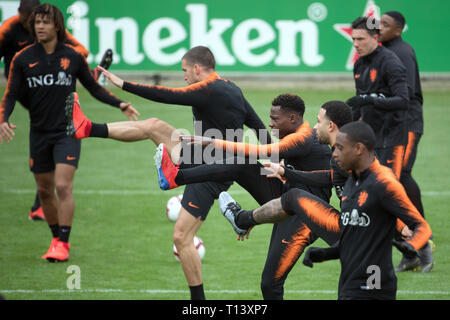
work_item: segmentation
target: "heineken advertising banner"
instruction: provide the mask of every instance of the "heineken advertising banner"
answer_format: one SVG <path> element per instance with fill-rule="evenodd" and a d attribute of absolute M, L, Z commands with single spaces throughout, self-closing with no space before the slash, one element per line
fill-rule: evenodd
<path fill-rule="evenodd" d="M 403 13 L 407 22 L 403 38 L 415 48 L 421 72 L 450 72 L 450 63 L 448 57 L 450 46 L 447 40 L 450 29 L 447 17 L 450 10 L 450 1 L 444 0 L 412 1 L 406 0 L 348 0 L 344 1 L 328 0 L 279 0 L 275 1 L 261 0 L 168 0 L 160 1 L 138 0 L 53 0 L 49 0 L 63 11 L 69 31 L 91 51 L 88 61 L 93 65 L 99 61 L 107 47 L 114 50 L 114 70 L 156 71 L 180 70 L 180 59 L 189 48 L 198 45 L 205 45 L 212 49 L 217 61 L 217 67 L 222 71 L 245 72 L 349 72 L 357 56 L 352 46 L 350 24 L 356 18 L 363 15 L 378 17 L 385 11 L 397 10 Z M 1 21 L 16 13 L 19 1 L 0 0 Z"/>

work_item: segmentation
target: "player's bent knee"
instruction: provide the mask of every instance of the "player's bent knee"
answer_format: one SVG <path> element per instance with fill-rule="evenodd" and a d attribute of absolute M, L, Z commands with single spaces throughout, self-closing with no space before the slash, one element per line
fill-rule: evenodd
<path fill-rule="evenodd" d="M 54 197 L 54 191 L 52 188 L 43 186 L 39 186 L 37 187 L 37 191 L 38 193 L 40 198 L 45 201 L 46 199 L 50 199 L 50 198 Z"/>
<path fill-rule="evenodd" d="M 193 245 L 193 237 L 188 233 L 184 232 L 181 230 L 174 229 L 173 238 L 174 243 L 178 250 L 184 250 L 182 249 L 190 245 Z"/>
<path fill-rule="evenodd" d="M 144 126 L 146 131 L 154 131 L 159 129 L 157 128 L 160 128 L 163 122 L 163 121 L 157 118 L 150 118 L 145 120 L 144 121 Z"/>
<path fill-rule="evenodd" d="M 307 192 L 303 190 L 295 188 L 293 188 L 289 190 L 289 191 L 282 195 L 281 201 L 283 210 L 289 215 L 294 215 L 295 213 L 294 209 L 292 206 L 297 203 L 296 200 L 307 195 Z"/>
<path fill-rule="evenodd" d="M 70 183 L 57 183 L 55 186 L 56 192 L 59 198 L 67 197 L 72 195 L 72 187 Z"/>

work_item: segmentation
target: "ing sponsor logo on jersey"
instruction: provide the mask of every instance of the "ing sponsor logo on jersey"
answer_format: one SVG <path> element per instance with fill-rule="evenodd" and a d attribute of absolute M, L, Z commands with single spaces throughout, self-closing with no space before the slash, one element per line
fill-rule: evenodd
<path fill-rule="evenodd" d="M 353 226 L 368 227 L 370 224 L 370 218 L 367 214 L 363 212 L 359 213 L 357 209 L 354 209 L 350 212 L 345 212 L 341 213 L 341 217 L 342 223 L 345 226 L 349 225 Z"/>
<path fill-rule="evenodd" d="M 55 77 L 53 74 L 49 74 L 29 77 L 26 78 L 27 82 L 29 88 L 34 88 L 39 87 L 56 85 L 61 86 L 70 86 L 72 83 L 72 75 L 67 75 L 64 71 L 60 71 L 57 76 L 55 81 Z"/>

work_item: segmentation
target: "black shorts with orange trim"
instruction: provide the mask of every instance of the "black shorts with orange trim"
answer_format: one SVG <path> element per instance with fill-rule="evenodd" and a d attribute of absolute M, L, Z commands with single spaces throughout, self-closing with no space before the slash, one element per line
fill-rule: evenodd
<path fill-rule="evenodd" d="M 208 213 L 214 202 L 219 197 L 220 193 L 227 190 L 231 186 L 232 182 L 221 183 L 215 182 L 204 182 L 191 184 L 186 185 L 181 203 L 182 207 L 192 215 L 196 218 L 201 218 L 202 222 L 207 218 Z"/>
<path fill-rule="evenodd" d="M 76 140 L 67 136 L 65 132 L 53 133 L 44 133 L 31 130 L 29 135 L 30 139 L 29 147 L 30 157 L 30 170 L 34 173 L 43 173 L 55 170 L 55 165 L 59 163 L 69 164 L 77 168 L 80 156 L 81 148 L 81 140 Z"/>
<path fill-rule="evenodd" d="M 403 163 L 402 170 L 404 172 L 408 172 L 410 173 L 415 162 L 418 150 L 418 145 L 422 135 L 421 133 L 414 132 L 410 131 L 409 133 L 408 131 L 408 143 L 406 147 Z"/>
<path fill-rule="evenodd" d="M 206 217 L 210 208 L 221 192 L 227 190 L 234 180 L 243 188 L 261 205 L 273 199 L 280 197 L 283 191 L 283 184 L 277 179 L 272 179 L 262 174 L 263 165 L 259 164 L 215 164 L 201 165 L 187 164 L 183 162 L 180 164 L 180 168 L 183 173 L 183 184 L 187 184 L 181 204 L 187 211 L 195 217 L 201 217 L 203 221 Z M 228 163 L 232 163 L 238 159 L 233 158 Z"/>
<path fill-rule="evenodd" d="M 375 148 L 376 156 L 381 164 L 388 167 L 392 169 L 397 179 L 400 179 L 405 153 L 406 146 L 402 145 L 392 146 L 394 147 L 380 148 Z"/>

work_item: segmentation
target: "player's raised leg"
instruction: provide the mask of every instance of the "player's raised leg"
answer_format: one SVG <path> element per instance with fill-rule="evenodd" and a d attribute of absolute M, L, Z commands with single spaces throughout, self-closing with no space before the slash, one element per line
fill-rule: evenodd
<path fill-rule="evenodd" d="M 77 93 L 71 93 L 66 100 L 66 115 L 68 122 L 66 130 L 66 134 L 76 139 L 82 139 L 90 137 L 107 138 L 124 142 L 133 142 L 145 140 L 151 140 L 157 145 L 163 142 L 174 163 L 178 162 L 181 150 L 180 135 L 179 131 L 164 121 L 156 118 L 151 118 L 139 121 L 127 121 L 102 124 L 92 122 L 85 116 L 81 109 Z"/>

